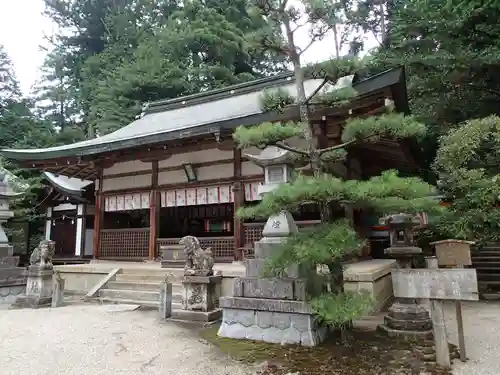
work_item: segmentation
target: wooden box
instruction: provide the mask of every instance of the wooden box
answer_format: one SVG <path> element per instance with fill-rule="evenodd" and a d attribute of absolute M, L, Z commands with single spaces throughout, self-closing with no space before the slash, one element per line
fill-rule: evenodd
<path fill-rule="evenodd" d="M 448 240 L 437 241 L 430 244 L 435 246 L 437 259 L 440 266 L 450 266 L 454 267 L 459 266 L 466 266 L 471 265 L 471 261 L 470 248 L 474 243 L 469 241 L 457 240 L 450 239 Z"/>
<path fill-rule="evenodd" d="M 185 265 L 184 245 L 160 245 L 161 259 L 161 268 L 183 268 Z"/>

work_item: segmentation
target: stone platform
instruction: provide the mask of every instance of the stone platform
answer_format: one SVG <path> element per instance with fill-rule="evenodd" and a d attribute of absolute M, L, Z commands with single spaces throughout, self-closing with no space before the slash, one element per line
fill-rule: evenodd
<path fill-rule="evenodd" d="M 327 328 L 318 326 L 307 303 L 303 301 L 292 301 L 265 299 L 233 297 L 224 297 L 219 301 L 224 313 L 218 335 L 222 337 L 229 337 L 237 339 L 245 339 L 269 342 L 279 344 L 299 344 L 305 346 L 313 346 L 324 340 L 328 332 Z"/>

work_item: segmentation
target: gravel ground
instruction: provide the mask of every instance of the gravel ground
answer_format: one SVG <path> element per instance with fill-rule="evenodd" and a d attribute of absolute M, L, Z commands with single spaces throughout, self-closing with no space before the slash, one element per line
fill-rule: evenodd
<path fill-rule="evenodd" d="M 212 348 L 200 340 L 194 330 L 173 322 L 159 322 L 156 311 L 131 311 L 131 306 L 85 304 L 87 305 L 70 305 L 56 309 L 22 310 L 0 310 L 0 356 L 1 360 L 0 375 L 28 375 L 95 375 L 106 374 L 187 375 L 247 375 L 253 373 L 249 368 L 224 358 Z"/>
<path fill-rule="evenodd" d="M 466 342 L 466 352 L 469 359 L 465 364 L 458 360 L 454 360 L 453 371 L 454 375 L 500 375 L 500 303 L 496 302 L 463 302 L 464 327 Z M 446 308 L 447 328 L 450 341 L 458 345 L 458 341 L 456 329 L 455 309 L 454 304 L 447 304 Z"/>
<path fill-rule="evenodd" d="M 225 358 L 214 349 L 202 342 L 193 329 L 173 322 L 158 322 L 156 311 L 132 311 L 131 306 L 112 305 L 76 304 L 55 309 L 23 310 L 12 310 L 0 309 L 0 356 L 2 363 L 0 375 L 60 375 L 98 375 L 102 374 L 151 375 L 249 375 L 255 373 L 252 369 Z M 454 363 L 454 375 L 500 375 L 500 303 L 480 302 L 476 303 L 464 303 L 463 308 L 467 353 L 469 361 L 464 363 L 457 359 Z M 450 341 L 457 344 L 456 326 L 454 304 L 446 304 L 447 327 Z"/>

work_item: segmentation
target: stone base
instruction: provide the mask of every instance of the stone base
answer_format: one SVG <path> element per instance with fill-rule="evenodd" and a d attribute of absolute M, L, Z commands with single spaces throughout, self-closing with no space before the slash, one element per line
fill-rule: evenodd
<path fill-rule="evenodd" d="M 19 296 L 24 295 L 26 288 L 26 284 L 14 285 L 6 285 L 2 286 L 0 282 L 0 305 L 10 305 L 14 303 Z"/>
<path fill-rule="evenodd" d="M 424 306 L 414 303 L 408 303 L 397 301 L 388 309 L 388 315 L 384 317 L 384 324 L 378 327 L 380 330 L 387 333 L 391 336 L 397 336 L 428 337 L 432 338 L 432 321 L 427 310 Z"/>
<path fill-rule="evenodd" d="M 184 310 L 204 312 L 209 312 L 213 311 L 219 307 L 219 298 L 221 294 L 221 288 L 222 276 L 185 276 L 182 282 L 183 286 L 182 303 L 182 309 Z"/>
<path fill-rule="evenodd" d="M 48 269 L 40 268 L 37 266 L 30 266 L 28 270 L 28 274 L 26 290 L 26 295 L 18 297 L 12 307 L 17 308 L 25 307 L 36 308 L 46 306 L 51 306 L 52 302 L 53 286 L 53 280 L 52 280 L 54 273 L 53 269 Z"/>
<path fill-rule="evenodd" d="M 218 309 L 211 311 L 207 312 L 201 311 L 179 310 L 172 310 L 172 319 L 194 322 L 212 322 L 220 320 L 222 316 L 222 309 Z"/>
<path fill-rule="evenodd" d="M 413 338 L 433 339 L 433 334 L 432 330 L 421 331 L 399 330 L 390 328 L 385 325 L 386 324 L 382 324 L 377 327 L 378 331 L 388 335 L 390 337 L 399 337 L 412 339 Z"/>
<path fill-rule="evenodd" d="M 328 328 L 318 326 L 312 314 L 301 314 L 285 312 L 248 310 L 224 308 L 222 322 L 217 336 L 236 339 L 245 339 L 285 345 L 285 344 L 309 346 L 314 346 L 325 340 L 328 332 Z"/>
<path fill-rule="evenodd" d="M 52 304 L 52 299 L 51 297 L 47 297 L 39 298 L 35 296 L 28 296 L 24 295 L 17 298 L 15 302 L 10 306 L 13 308 L 33 308 L 50 307 Z"/>

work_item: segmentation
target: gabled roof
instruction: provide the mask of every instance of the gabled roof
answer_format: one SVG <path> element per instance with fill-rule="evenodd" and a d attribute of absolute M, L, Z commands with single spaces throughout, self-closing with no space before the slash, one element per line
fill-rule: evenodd
<path fill-rule="evenodd" d="M 245 126 L 258 124 L 265 121 L 277 121 L 287 118 L 283 113 L 273 112 L 262 112 L 260 105 L 260 97 L 264 89 L 282 87 L 288 90 L 292 96 L 297 96 L 292 73 L 286 73 L 271 78 L 267 78 L 204 93 L 148 104 L 143 117 L 112 133 L 93 139 L 62 146 L 40 149 L 26 149 L 22 150 L 6 149 L 0 151 L 7 158 L 17 160 L 44 160 L 58 158 L 92 155 L 144 145 L 157 144 L 163 142 L 217 132 L 226 129 L 231 129 L 241 125 Z M 396 68 L 352 84 L 357 92 L 361 95 L 404 81 L 404 68 Z M 306 96 L 311 95 L 323 83 L 323 79 L 310 79 L 305 82 Z"/>

